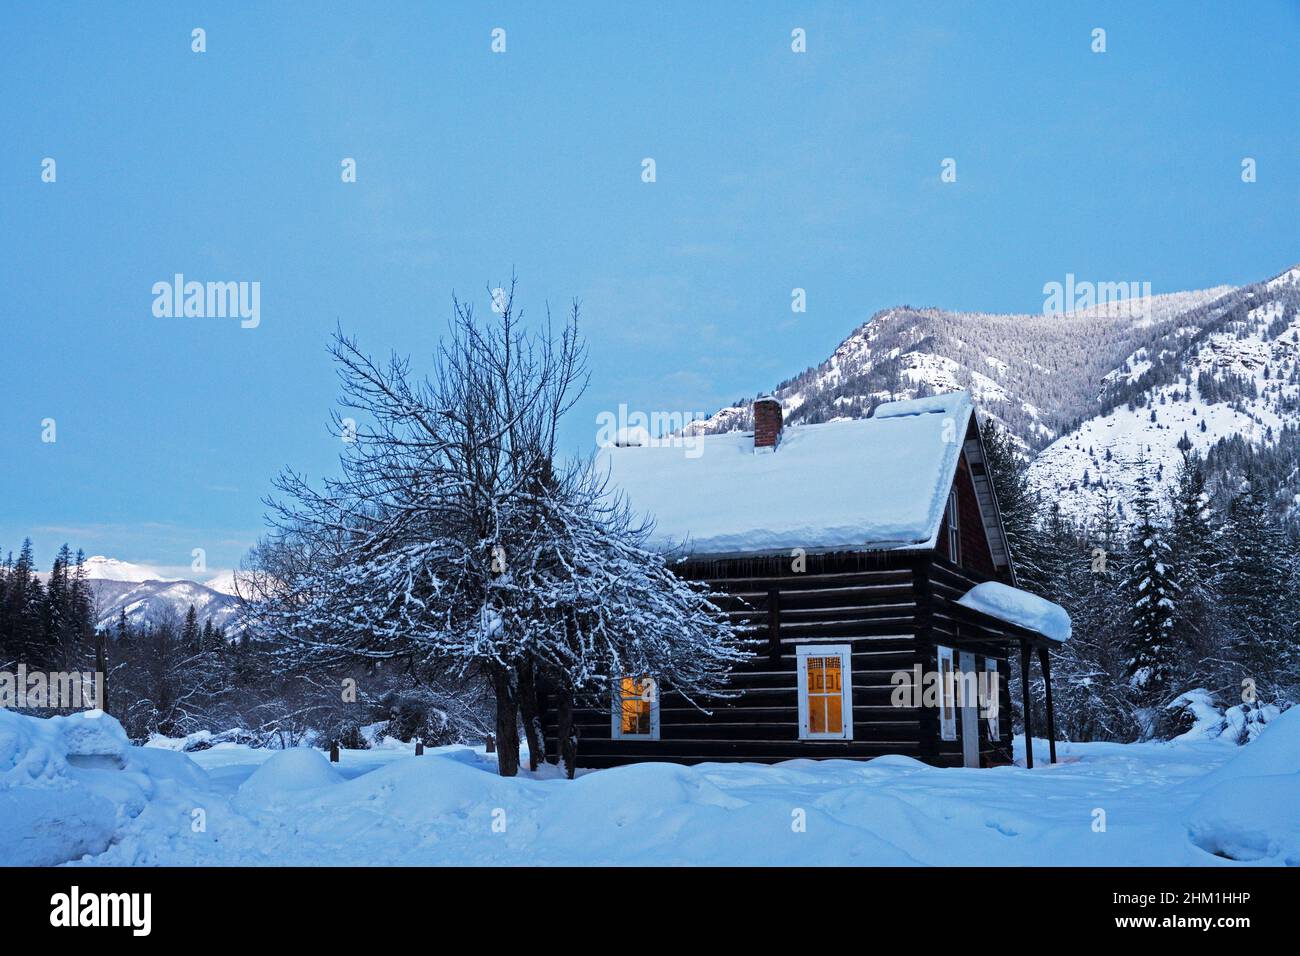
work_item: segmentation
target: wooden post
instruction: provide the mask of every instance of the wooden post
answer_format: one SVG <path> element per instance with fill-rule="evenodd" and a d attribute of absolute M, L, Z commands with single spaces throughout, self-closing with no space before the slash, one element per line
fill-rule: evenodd
<path fill-rule="evenodd" d="M 1025 741 L 1026 769 L 1033 769 L 1032 734 L 1031 705 L 1030 694 L 1030 650 L 1028 644 L 1022 640 L 1021 649 L 1022 705 Z"/>
<path fill-rule="evenodd" d="M 415 756 L 421 756 L 424 752 L 424 745 L 422 740 L 418 736 L 415 740 Z"/>
<path fill-rule="evenodd" d="M 1047 647 L 1039 647 L 1038 652 L 1040 666 L 1045 682 L 1045 698 L 1049 738 L 1050 758 L 1051 765 L 1057 763 L 1055 739 L 1056 734 L 1055 729 L 1051 679 L 1050 672 L 1049 653 Z"/>
<path fill-rule="evenodd" d="M 496 752 L 495 736 L 489 733 L 486 738 L 486 753 L 492 754 Z"/>
<path fill-rule="evenodd" d="M 339 762 L 340 757 L 339 750 L 339 745 L 337 741 L 332 741 L 330 748 L 330 762 L 335 763 Z"/>
<path fill-rule="evenodd" d="M 99 702 L 104 713 L 109 715 L 108 680 L 108 669 L 106 645 L 106 637 L 103 629 L 96 630 L 95 645 L 96 677 Z"/>

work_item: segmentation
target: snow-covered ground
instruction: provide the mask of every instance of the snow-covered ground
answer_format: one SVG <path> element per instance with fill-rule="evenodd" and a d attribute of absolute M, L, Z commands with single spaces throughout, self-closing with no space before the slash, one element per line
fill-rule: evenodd
<path fill-rule="evenodd" d="M 1063 744 L 1058 765 L 1049 766 L 1045 742 L 1036 742 L 1036 768 L 936 769 L 899 756 L 861 762 L 797 760 L 775 766 L 642 764 L 563 779 L 551 768 L 509 780 L 495 776 L 495 758 L 467 747 L 432 749 L 419 758 L 406 748 L 345 752 L 336 766 L 315 750 L 267 751 L 229 744 L 189 755 L 158 748 L 130 747 L 112 718 L 34 719 L 0 711 L 0 864 L 309 864 L 358 865 L 662 864 L 1047 865 L 1300 865 L 1300 707 L 1271 722 L 1249 745 L 1191 738 L 1166 744 Z"/>

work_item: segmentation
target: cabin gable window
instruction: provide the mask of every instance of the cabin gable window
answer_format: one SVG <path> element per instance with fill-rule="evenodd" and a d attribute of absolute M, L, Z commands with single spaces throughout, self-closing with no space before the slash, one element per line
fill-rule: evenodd
<path fill-rule="evenodd" d="M 957 726 L 956 677 L 954 665 L 954 656 L 952 648 L 940 646 L 937 649 L 937 658 L 940 683 L 940 707 L 941 739 L 948 741 L 957 741 Z"/>
<path fill-rule="evenodd" d="M 851 740 L 853 735 L 851 661 L 851 649 L 849 645 L 808 645 L 797 648 L 799 738 L 810 740 Z"/>
<path fill-rule="evenodd" d="M 612 738 L 617 739 L 641 739 L 660 740 L 660 720 L 657 682 L 649 678 L 624 677 L 615 685 L 612 715 Z"/>
<path fill-rule="evenodd" d="M 949 559 L 956 564 L 960 564 L 960 522 L 957 489 L 955 483 L 949 494 L 946 507 L 947 541 Z"/>

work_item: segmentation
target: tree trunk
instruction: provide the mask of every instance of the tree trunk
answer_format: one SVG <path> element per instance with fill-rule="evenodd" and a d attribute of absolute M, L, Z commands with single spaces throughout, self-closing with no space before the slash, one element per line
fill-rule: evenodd
<path fill-rule="evenodd" d="M 560 686 L 558 693 L 557 734 L 557 749 L 560 765 L 570 780 L 575 776 L 578 740 L 577 731 L 573 719 L 573 709 L 574 705 L 572 689 L 567 686 Z"/>
<path fill-rule="evenodd" d="M 519 708 L 530 753 L 529 766 L 530 771 L 536 771 L 541 761 L 545 759 L 545 739 L 542 721 L 534 667 L 531 661 L 525 661 L 518 667 L 518 694 Z"/>
<path fill-rule="evenodd" d="M 96 632 L 95 643 L 96 687 L 98 703 L 105 714 L 110 714 L 108 695 L 108 669 L 105 633 L 101 630 Z"/>
<path fill-rule="evenodd" d="M 514 673 L 510 668 L 494 665 L 491 670 L 491 678 L 496 704 L 496 732 L 499 775 L 505 777 L 517 776 L 519 765 L 519 708 Z"/>

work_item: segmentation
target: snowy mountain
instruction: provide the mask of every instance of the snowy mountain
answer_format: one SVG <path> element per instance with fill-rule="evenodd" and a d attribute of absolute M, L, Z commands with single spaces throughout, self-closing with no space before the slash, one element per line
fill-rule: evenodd
<path fill-rule="evenodd" d="M 1300 464 L 1291 449 L 1300 449 L 1300 266 L 1269 280 L 1235 289 L 1227 286 L 1141 297 L 1058 314 L 1007 315 L 898 307 L 879 311 L 841 343 L 826 361 L 782 383 L 774 391 L 790 424 L 866 416 L 880 403 L 960 389 L 969 389 L 984 413 L 999 419 L 1018 440 L 1031 463 L 1030 482 L 1049 500 L 1059 500 L 1068 513 L 1086 518 L 1107 496 L 1129 501 L 1139 467 L 1166 481 L 1172 479 L 1181 445 L 1209 453 L 1218 446 L 1225 461 L 1241 445 L 1282 456 L 1281 466 Z M 687 427 L 693 434 L 752 429 L 751 403 L 745 399 Z M 1292 494 L 1300 491 L 1300 471 L 1277 479 Z"/>
<path fill-rule="evenodd" d="M 237 598 L 192 581 L 164 581 L 154 580 L 139 582 L 92 578 L 91 585 L 96 597 L 97 627 L 111 627 L 124 609 L 131 625 L 156 624 L 173 616 L 178 620 L 183 619 L 190 605 L 194 605 L 200 623 L 210 618 L 214 625 L 233 630 L 239 603 Z"/>
<path fill-rule="evenodd" d="M 92 556 L 83 563 L 96 599 L 97 627 L 108 627 L 118 620 L 123 609 L 132 625 L 157 623 L 169 617 L 183 619 L 190 605 L 194 606 L 200 622 L 210 618 L 216 626 L 233 629 L 239 601 L 234 595 L 234 572 L 225 572 L 204 583 L 166 577 L 154 566 L 126 562 L 103 556 Z"/>
<path fill-rule="evenodd" d="M 86 576 L 93 579 L 130 582 L 158 581 L 175 580 L 166 576 L 153 566 L 126 562 L 100 555 L 86 558 L 84 565 Z"/>

